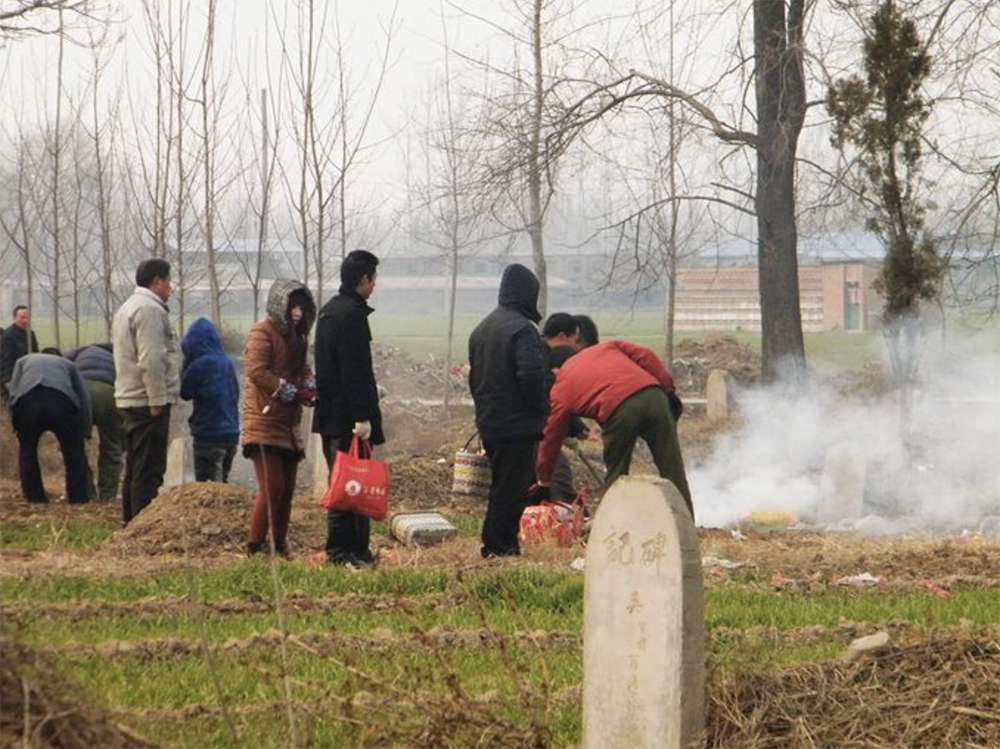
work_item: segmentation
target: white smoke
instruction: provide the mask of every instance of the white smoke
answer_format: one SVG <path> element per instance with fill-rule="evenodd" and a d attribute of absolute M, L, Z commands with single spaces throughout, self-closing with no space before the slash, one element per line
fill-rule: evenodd
<path fill-rule="evenodd" d="M 813 521 L 826 450 L 845 441 L 865 455 L 867 476 L 863 514 L 885 516 L 897 528 L 937 530 L 974 527 L 986 516 L 1000 513 L 1000 357 L 925 356 L 919 389 L 914 393 L 909 451 L 901 442 L 900 411 L 893 395 L 870 402 L 843 397 L 832 386 L 812 383 L 807 395 L 791 398 L 779 387 L 744 390 L 736 396 L 745 421 L 739 429 L 720 438 L 707 461 L 688 470 L 698 524 L 717 527 L 735 524 L 755 511 L 777 511 L 790 513 L 807 523 Z"/>

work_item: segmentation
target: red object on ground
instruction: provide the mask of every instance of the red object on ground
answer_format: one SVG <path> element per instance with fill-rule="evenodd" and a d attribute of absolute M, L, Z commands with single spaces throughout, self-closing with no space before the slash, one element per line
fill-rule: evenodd
<path fill-rule="evenodd" d="M 552 501 L 545 501 L 525 509 L 520 520 L 519 538 L 522 543 L 531 544 L 539 544 L 553 543 L 562 548 L 570 547 L 579 539 L 583 529 L 585 496 L 582 491 L 571 503 Z"/>
<path fill-rule="evenodd" d="M 914 586 L 921 588 L 942 599 L 947 599 L 951 597 L 952 593 L 931 581 L 926 579 L 920 579 L 913 582 Z"/>

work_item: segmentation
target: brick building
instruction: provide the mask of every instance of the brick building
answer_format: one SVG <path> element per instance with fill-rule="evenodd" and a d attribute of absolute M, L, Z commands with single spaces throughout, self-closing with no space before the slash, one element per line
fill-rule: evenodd
<path fill-rule="evenodd" d="M 881 299 L 872 286 L 879 269 L 878 263 L 861 261 L 847 262 L 827 262 L 815 265 L 799 265 L 800 302 L 803 330 L 807 332 L 838 331 L 865 331 L 877 328 L 882 305 Z M 701 330 L 725 331 L 734 330 L 759 331 L 761 314 L 758 287 L 758 270 L 756 266 L 681 267 L 678 272 L 675 329 L 688 331 Z"/>

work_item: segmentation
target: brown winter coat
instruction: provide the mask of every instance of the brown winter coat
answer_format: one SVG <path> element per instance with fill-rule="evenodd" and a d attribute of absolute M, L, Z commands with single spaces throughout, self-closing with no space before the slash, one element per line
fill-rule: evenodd
<path fill-rule="evenodd" d="M 265 445 L 299 451 L 305 448 L 299 437 L 297 428 L 301 420 L 302 405 L 297 402 L 286 404 L 273 397 L 281 379 L 298 384 L 313 376 L 306 359 L 307 335 L 315 316 L 315 307 L 309 295 L 311 308 L 307 308 L 305 316 L 297 331 L 292 331 L 288 315 L 288 300 L 294 291 L 307 291 L 298 282 L 278 280 L 272 287 L 268 302 L 268 315 L 252 327 L 248 335 L 245 350 L 245 364 L 246 382 L 244 390 L 243 419 L 243 445 Z"/>

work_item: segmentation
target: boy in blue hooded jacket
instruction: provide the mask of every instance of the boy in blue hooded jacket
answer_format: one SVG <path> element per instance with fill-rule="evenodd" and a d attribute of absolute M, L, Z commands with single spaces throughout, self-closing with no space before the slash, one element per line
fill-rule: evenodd
<path fill-rule="evenodd" d="M 193 410 L 189 422 L 193 441 L 195 481 L 227 482 L 239 440 L 239 388 L 235 367 L 232 361 L 224 352 L 218 332 L 211 321 L 202 317 L 192 323 L 182 341 L 182 349 L 184 357 L 181 379 L 181 398 L 193 401 Z"/>

